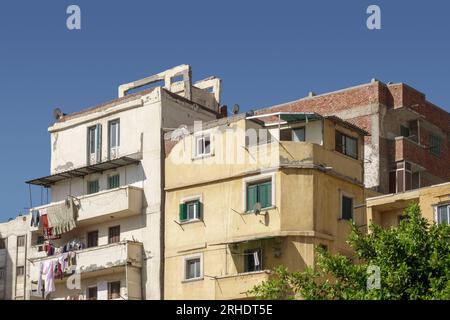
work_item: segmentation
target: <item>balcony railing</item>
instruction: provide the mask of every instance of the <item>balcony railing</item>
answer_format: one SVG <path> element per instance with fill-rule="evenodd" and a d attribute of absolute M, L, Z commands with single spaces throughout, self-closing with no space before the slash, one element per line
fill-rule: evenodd
<path fill-rule="evenodd" d="M 95 247 L 82 250 L 76 251 L 76 272 L 87 277 L 91 275 L 94 276 L 97 272 L 105 273 L 109 270 L 120 267 L 129 266 L 140 268 L 142 267 L 142 243 L 136 242 L 123 241 L 122 242 Z M 39 274 L 39 270 L 40 264 L 50 260 L 57 260 L 59 256 L 43 256 L 29 259 L 30 263 L 30 278 L 32 282 L 37 282 Z"/>
<path fill-rule="evenodd" d="M 105 221 L 112 216 L 115 218 L 122 218 L 140 214 L 142 210 L 143 189 L 131 186 L 125 186 L 114 189 L 103 191 L 93 194 L 77 197 L 74 202 L 78 207 L 78 213 L 77 226 L 85 224 L 99 223 Z M 39 210 L 48 208 L 54 205 L 60 204 L 64 201 L 56 202 L 47 205 L 34 208 L 31 210 Z M 30 229 L 35 232 L 38 228 L 34 228 Z"/>
<path fill-rule="evenodd" d="M 248 299 L 254 297 L 248 291 L 252 289 L 257 285 L 261 284 L 262 282 L 270 279 L 271 275 L 270 271 L 266 270 L 254 272 L 244 273 L 233 275 L 222 276 L 215 279 L 215 298 L 218 300 L 243 299 Z"/>

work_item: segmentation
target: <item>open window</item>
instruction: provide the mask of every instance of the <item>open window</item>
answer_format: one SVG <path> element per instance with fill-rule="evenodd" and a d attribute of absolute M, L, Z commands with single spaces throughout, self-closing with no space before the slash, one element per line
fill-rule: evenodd
<path fill-rule="evenodd" d="M 87 150 L 88 164 L 95 164 L 101 162 L 101 144 L 102 128 L 101 124 L 97 124 L 97 125 L 89 127 L 88 129 Z"/>
<path fill-rule="evenodd" d="M 200 221 L 202 218 L 202 204 L 201 200 L 199 198 L 195 199 L 184 201 L 180 204 L 179 217 L 180 222 Z"/>
<path fill-rule="evenodd" d="M 259 249 L 253 249 L 245 250 L 244 253 L 244 272 L 253 272 L 262 270 L 262 249 L 258 248 Z"/>
<path fill-rule="evenodd" d="M 195 140 L 194 157 L 201 157 L 208 156 L 212 154 L 212 150 L 211 135 L 210 133 L 206 133 L 199 135 L 195 136 Z"/>

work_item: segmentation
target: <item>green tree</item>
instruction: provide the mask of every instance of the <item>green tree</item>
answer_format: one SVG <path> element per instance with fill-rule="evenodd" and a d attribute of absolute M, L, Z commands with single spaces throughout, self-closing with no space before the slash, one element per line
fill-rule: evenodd
<path fill-rule="evenodd" d="M 411 204 L 404 212 L 405 217 L 398 226 L 386 229 L 374 224 L 369 227 L 371 232 L 367 234 L 360 232 L 353 222 L 348 242 L 354 252 L 357 262 L 340 255 L 333 255 L 322 248 L 317 248 L 315 268 L 309 268 L 301 272 L 290 272 L 282 265 L 274 270 L 272 279 L 261 284 L 249 291 L 258 298 L 275 300 L 280 299 L 325 299 L 329 300 L 342 299 L 362 300 L 369 299 L 405 299 L 409 300 L 422 299 L 450 299 L 450 225 L 430 224 L 421 214 L 419 205 Z M 374 281 L 376 275 L 370 272 L 374 267 L 379 269 L 379 286 Z"/>

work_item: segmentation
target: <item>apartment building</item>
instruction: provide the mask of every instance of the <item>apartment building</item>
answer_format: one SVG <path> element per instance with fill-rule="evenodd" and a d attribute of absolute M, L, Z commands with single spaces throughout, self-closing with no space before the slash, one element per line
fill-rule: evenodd
<path fill-rule="evenodd" d="M 282 111 L 315 112 L 324 115 L 334 115 L 352 123 L 368 131 L 370 135 L 365 137 L 365 186 L 381 193 L 396 193 L 442 183 L 450 181 L 450 114 L 427 100 L 425 94 L 403 83 L 386 83 L 373 79 L 370 83 L 319 95 L 311 93 L 305 98 L 259 110 L 258 113 L 270 113 Z"/>
<path fill-rule="evenodd" d="M 24 299 L 27 288 L 27 283 L 25 275 L 27 266 L 26 261 L 28 242 L 29 221 L 26 216 L 18 216 L 17 218 L 0 224 L 0 300 L 20 300 Z"/>
<path fill-rule="evenodd" d="M 26 297 L 32 299 L 158 299 L 162 297 L 163 218 L 164 204 L 163 135 L 165 131 L 183 125 L 193 124 L 194 120 L 209 121 L 218 117 L 220 110 L 220 79 L 213 77 L 193 83 L 190 65 L 182 65 L 150 77 L 119 86 L 117 99 L 71 114 L 65 114 L 60 110 L 55 110 L 56 122 L 48 128 L 51 140 L 51 171 L 50 175 L 28 181 L 28 184 L 48 189 L 51 193 L 50 203 L 30 209 L 30 217 L 33 221 L 30 231 L 29 266 L 26 271 L 28 278 Z"/>
<path fill-rule="evenodd" d="M 361 229 L 366 227 L 364 207 L 360 206 L 365 200 L 364 175 L 364 138 L 367 132 L 334 116 L 322 116 L 316 113 L 294 112 L 277 112 L 272 114 L 254 115 L 237 115 L 166 133 L 165 189 L 166 193 L 165 214 L 165 299 L 241 299 L 252 298 L 248 290 L 270 277 L 270 270 L 279 265 L 283 265 L 294 271 L 313 265 L 316 247 L 320 245 L 331 251 L 352 256 L 346 241 L 350 227 L 348 221 L 352 218 Z"/>
<path fill-rule="evenodd" d="M 369 198 L 367 200 L 367 212 L 368 220 L 385 228 L 398 225 L 404 215 L 404 211 L 410 203 L 418 203 L 421 209 L 422 215 L 431 222 L 435 222 L 439 224 L 450 224 L 450 183 L 445 183 L 406 192 L 399 194 L 387 195 Z"/>

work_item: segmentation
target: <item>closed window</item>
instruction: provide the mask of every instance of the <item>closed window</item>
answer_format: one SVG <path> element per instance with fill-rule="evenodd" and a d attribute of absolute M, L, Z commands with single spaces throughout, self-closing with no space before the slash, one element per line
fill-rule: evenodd
<path fill-rule="evenodd" d="M 5 249 L 6 249 L 6 239 L 4 238 L 0 238 L 0 250 Z"/>
<path fill-rule="evenodd" d="M 343 195 L 341 201 L 341 219 L 346 220 L 352 220 L 353 218 L 353 198 Z"/>
<path fill-rule="evenodd" d="M 120 137 L 120 121 L 118 120 L 114 120 L 109 122 L 109 128 L 108 132 L 109 138 L 109 158 L 112 159 L 117 158 L 119 155 Z"/>
<path fill-rule="evenodd" d="M 108 176 L 108 189 L 112 189 L 117 188 L 120 186 L 120 175 L 117 174 L 117 175 Z"/>
<path fill-rule="evenodd" d="M 25 236 L 18 236 L 17 239 L 17 246 L 20 247 L 24 247 L 25 245 Z"/>
<path fill-rule="evenodd" d="M 251 272 L 258 271 L 262 270 L 262 250 L 260 249 L 251 249 L 249 250 L 245 250 L 244 253 L 244 272 Z"/>
<path fill-rule="evenodd" d="M 201 258 L 199 257 L 195 258 L 186 259 L 185 262 L 185 280 L 189 280 L 202 278 L 201 277 Z"/>
<path fill-rule="evenodd" d="M 441 154 L 441 140 L 438 136 L 431 134 L 430 137 L 430 153 L 436 156 L 440 156 Z"/>
<path fill-rule="evenodd" d="M 23 276 L 24 274 L 24 266 L 19 266 L 17 267 L 16 276 Z"/>
<path fill-rule="evenodd" d="M 88 128 L 88 139 L 87 143 L 88 147 L 87 149 L 88 157 L 88 162 L 89 164 L 93 164 L 101 161 L 101 127 L 103 127 L 99 124 Z"/>
<path fill-rule="evenodd" d="M 202 205 L 200 201 L 201 200 L 191 200 L 193 201 L 188 201 L 181 204 L 180 205 L 180 221 L 183 222 L 193 220 L 200 220 L 201 218 L 201 209 Z"/>
<path fill-rule="evenodd" d="M 446 205 L 438 206 L 437 211 L 437 223 L 440 224 L 450 224 L 450 204 L 448 204 Z"/>
<path fill-rule="evenodd" d="M 357 139 L 352 137 L 350 137 L 337 131 L 336 130 L 335 139 L 335 147 L 336 151 L 356 159 L 358 158 L 358 154 Z"/>
<path fill-rule="evenodd" d="M 87 193 L 89 194 L 93 194 L 99 192 L 100 189 L 99 184 L 99 180 L 92 180 L 87 182 Z"/>
<path fill-rule="evenodd" d="M 97 247 L 98 245 L 98 231 L 92 231 L 87 234 L 87 247 L 89 248 L 93 247 Z"/>
<path fill-rule="evenodd" d="M 211 135 L 209 134 L 204 134 L 206 135 L 197 136 L 195 139 L 195 156 L 198 157 L 208 155 L 212 154 L 211 153 Z"/>
<path fill-rule="evenodd" d="M 255 207 L 258 202 L 261 206 L 261 208 L 268 208 L 273 205 L 272 200 L 272 181 L 270 180 L 261 182 L 248 184 L 246 190 L 247 203 L 246 208 L 247 212 L 255 210 Z"/>
<path fill-rule="evenodd" d="M 88 291 L 87 294 L 87 299 L 90 300 L 97 300 L 97 294 L 98 290 L 97 286 L 93 287 L 89 287 L 87 291 Z"/>
<path fill-rule="evenodd" d="M 120 281 L 115 281 L 117 282 L 109 282 L 108 285 L 108 299 L 110 300 L 117 299 L 121 298 L 120 293 Z"/>
<path fill-rule="evenodd" d="M 108 242 L 109 244 L 114 243 L 120 242 L 120 226 L 109 227 L 108 238 Z"/>

